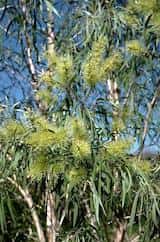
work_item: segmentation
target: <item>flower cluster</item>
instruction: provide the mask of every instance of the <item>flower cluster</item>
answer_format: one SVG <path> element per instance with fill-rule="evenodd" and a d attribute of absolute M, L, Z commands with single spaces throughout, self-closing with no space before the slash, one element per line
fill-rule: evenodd
<path fill-rule="evenodd" d="M 73 139 L 72 143 L 71 150 L 75 158 L 82 159 L 82 158 L 86 158 L 90 156 L 90 144 L 85 140 Z"/>
<path fill-rule="evenodd" d="M 9 121 L 4 124 L 4 125 L 0 130 L 0 136 L 1 140 L 8 140 L 8 141 L 14 138 L 20 138 L 25 135 L 27 130 L 26 129 L 24 125 L 23 125 L 19 122 L 15 120 L 9 120 Z"/>
<path fill-rule="evenodd" d="M 133 55 L 138 56 L 139 56 L 145 53 L 145 49 L 141 42 L 137 40 L 131 40 L 126 42 L 126 47 L 127 51 Z"/>
<path fill-rule="evenodd" d="M 157 5 L 157 0 L 148 0 L 150 1 L 146 0 L 130 0 L 128 4 L 128 8 L 134 9 L 136 11 L 144 13 L 144 14 L 148 14 L 149 12 L 153 12 L 152 13 L 157 11 L 158 10 Z"/>
<path fill-rule="evenodd" d="M 61 87 L 65 87 L 69 85 L 72 80 L 74 72 L 73 65 L 73 61 L 72 56 L 68 54 L 68 55 L 63 56 L 59 56 L 57 59 L 57 61 L 55 67 L 55 78 L 54 78 Z"/>
<path fill-rule="evenodd" d="M 68 134 L 72 141 L 71 150 L 72 153 L 75 158 L 81 159 L 89 157 L 91 152 L 90 144 L 88 136 L 88 133 L 85 126 L 84 122 L 79 118 L 72 118 L 71 120 L 70 118 L 68 125 L 71 128 L 69 129 L 68 130 Z"/>
<path fill-rule="evenodd" d="M 29 176 L 33 179 L 41 179 L 44 174 L 48 171 L 49 163 L 48 165 L 46 154 L 45 154 L 42 152 L 38 153 L 36 153 L 36 158 L 35 156 L 34 161 L 30 164 L 28 172 L 28 176 Z"/>
<path fill-rule="evenodd" d="M 151 172 L 152 168 L 152 167 L 151 163 L 147 160 L 140 160 L 136 158 L 134 158 L 131 160 L 131 164 L 133 168 L 137 171 L 139 171 L 147 174 Z"/>
<path fill-rule="evenodd" d="M 112 53 L 112 55 L 111 55 L 107 58 L 105 60 L 103 64 L 103 67 L 102 67 L 105 74 L 107 75 L 107 73 L 110 73 L 115 71 L 119 68 L 120 68 L 121 65 L 123 60 L 122 57 L 121 53 L 117 51 L 117 52 Z"/>
<path fill-rule="evenodd" d="M 48 70 L 44 72 L 43 72 L 40 77 L 40 79 L 41 79 L 43 83 L 47 84 L 49 86 L 53 86 L 54 83 L 53 78 L 53 72 L 52 72 Z"/>
<path fill-rule="evenodd" d="M 75 185 L 80 182 L 85 178 L 86 178 L 87 174 L 86 170 L 84 168 L 80 167 L 78 168 L 72 168 L 69 172 L 68 176 L 67 177 L 69 181 L 72 185 Z"/>
<path fill-rule="evenodd" d="M 83 66 L 83 74 L 84 78 L 89 85 L 92 86 L 93 86 L 104 77 L 104 72 L 102 68 L 101 69 L 102 60 L 102 56 L 104 52 L 105 48 L 105 45 L 106 41 L 104 37 L 100 37 L 98 40 L 93 43 L 93 45 L 92 49 L 87 58 Z"/>
<path fill-rule="evenodd" d="M 40 89 L 40 90 L 36 92 L 36 100 L 40 100 L 47 105 L 49 105 L 52 101 L 52 93 L 49 89 L 45 88 L 44 89 Z"/>
<path fill-rule="evenodd" d="M 128 26 L 131 27 L 138 27 L 139 23 L 138 17 L 133 13 L 132 12 L 132 11 L 128 12 L 122 12 L 118 15 L 120 15 L 120 19 L 122 22 L 123 23 Z"/>
<path fill-rule="evenodd" d="M 119 51 L 115 52 L 112 53 L 108 58 L 104 58 L 104 54 L 106 41 L 106 38 L 104 38 L 100 37 L 93 45 L 92 49 L 87 58 L 83 66 L 83 76 L 86 82 L 91 86 L 95 86 L 98 81 L 103 81 L 107 75 L 108 75 L 116 70 L 121 66 L 123 59 L 121 54 Z"/>
<path fill-rule="evenodd" d="M 118 140 L 105 143 L 103 147 L 101 149 L 97 158 L 103 160 L 111 160 L 113 161 L 119 159 L 123 160 L 124 156 L 125 157 L 131 146 L 132 142 L 130 139 L 118 139 Z"/>

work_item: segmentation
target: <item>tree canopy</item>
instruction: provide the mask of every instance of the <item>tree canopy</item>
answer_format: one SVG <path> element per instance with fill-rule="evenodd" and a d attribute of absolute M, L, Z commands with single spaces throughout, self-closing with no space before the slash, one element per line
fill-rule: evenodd
<path fill-rule="evenodd" d="M 1 191 L 0 206 L 0 241 L 78 242 L 111 242 L 144 242 L 160 240 L 159 228 L 160 224 L 159 158 L 160 116 L 159 100 L 160 88 L 160 67 L 159 63 L 160 55 L 160 3 L 156 0 L 130 0 L 126 1 L 106 0 L 67 1 L 33 0 L 6 1 L 0 0 L 0 20 L 1 42 L 0 46 L 1 106 L 0 115 L 1 119 L 0 134 L 0 187 Z"/>

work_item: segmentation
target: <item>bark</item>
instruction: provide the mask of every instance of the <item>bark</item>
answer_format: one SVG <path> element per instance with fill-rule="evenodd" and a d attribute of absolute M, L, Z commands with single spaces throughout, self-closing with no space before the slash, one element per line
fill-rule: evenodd
<path fill-rule="evenodd" d="M 118 226 L 116 230 L 115 235 L 114 242 L 123 242 L 124 240 L 125 233 L 126 229 L 126 224 L 120 222 L 119 221 Z"/>
<path fill-rule="evenodd" d="M 56 240 L 56 229 L 57 225 L 55 224 L 57 224 L 55 212 L 55 201 L 54 194 L 53 194 L 49 191 L 48 190 L 47 199 L 47 215 L 46 219 L 47 233 L 48 242 L 55 242 Z"/>

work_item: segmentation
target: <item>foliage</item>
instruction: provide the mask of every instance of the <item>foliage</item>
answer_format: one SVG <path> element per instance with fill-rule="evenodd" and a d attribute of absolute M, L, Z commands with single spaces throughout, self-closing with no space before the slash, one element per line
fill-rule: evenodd
<path fill-rule="evenodd" d="M 55 222 L 53 229 L 56 236 L 56 241 L 98 241 L 136 241 L 155 241 L 160 238 L 159 229 L 160 204 L 159 177 L 159 158 L 155 157 L 151 160 L 143 159 L 141 152 L 146 141 L 159 143 L 159 121 L 156 120 L 159 114 L 159 46 L 158 18 L 159 14 L 158 1 L 133 0 L 123 5 L 115 1 L 66 1 L 64 5 L 71 8 L 69 13 L 61 18 L 50 0 L 36 2 L 37 14 L 35 19 L 32 10 L 28 10 L 27 20 L 24 13 L 24 7 L 31 7 L 32 1 L 24 1 L 25 5 L 21 5 L 9 28 L 18 26 L 19 33 L 26 33 L 26 48 L 23 49 L 25 56 L 26 65 L 30 74 L 33 99 L 34 106 L 26 104 L 19 115 L 5 119 L 4 110 L 0 132 L 1 149 L 0 156 L 0 187 L 2 195 L 0 201 L 0 241 L 39 241 L 34 216 L 36 210 L 46 241 L 50 242 L 47 228 L 48 210 L 52 211 L 52 218 Z M 40 61 L 39 66 L 35 57 L 36 44 L 41 47 L 41 41 L 35 41 L 43 24 L 48 31 L 42 39 L 46 41 L 43 47 L 43 53 L 38 54 Z M 54 43 L 50 41 L 53 33 L 50 28 L 54 14 L 55 34 Z M 134 155 L 133 148 L 136 139 L 141 153 Z M 123 235 L 121 240 L 117 240 L 117 232 L 122 228 Z M 8 12 L 9 20 L 15 13 L 14 9 Z M 32 45 L 27 46 L 28 37 Z M 32 198 L 33 206 L 28 205 Z M 51 193 L 52 199 L 48 200 Z M 27 55 L 31 51 L 32 55 Z"/>

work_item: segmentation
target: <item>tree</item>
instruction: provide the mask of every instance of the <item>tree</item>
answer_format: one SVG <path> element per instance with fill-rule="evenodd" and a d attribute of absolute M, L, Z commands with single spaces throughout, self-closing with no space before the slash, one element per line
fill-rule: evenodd
<path fill-rule="evenodd" d="M 15 7 L 13 12 L 9 10 L 7 18 L 11 18 L 12 14 L 20 7 L 16 20 L 12 21 L 7 29 L 15 26 L 19 31 L 23 27 L 22 39 L 26 43 L 23 49 L 25 64 L 31 79 L 31 86 L 33 91 L 32 102 L 36 107 L 25 106 L 19 119 L 11 117 L 2 123 L 0 135 L 1 139 L 1 180 L 3 195 L 1 202 L 1 212 L 0 221 L 2 233 L 2 241 L 9 240 L 16 240 L 16 235 L 19 223 L 26 222 L 19 227 L 21 231 L 18 236 L 17 241 L 21 240 L 20 236 L 23 236 L 23 241 L 101 241 L 154 241 L 159 240 L 159 161 L 156 155 L 152 161 L 144 159 L 143 148 L 148 144 L 159 145 L 159 123 L 157 119 L 159 112 L 159 99 L 160 83 L 158 75 L 159 71 L 159 19 L 160 11 L 156 0 L 149 1 L 145 0 L 130 1 L 126 4 L 113 1 L 88 1 L 81 3 L 70 1 L 66 4 L 70 9 L 70 14 L 64 19 L 59 19 L 57 10 L 52 6 L 52 2 L 46 1 L 36 1 L 37 12 L 27 9 L 35 1 L 23 1 L 15 2 Z M 42 40 L 46 47 L 40 63 L 36 62 L 35 53 L 36 47 L 41 46 Z M 139 154 L 135 156 L 131 153 L 136 139 Z M 39 32 L 43 31 L 43 24 L 48 28 L 44 36 L 37 40 Z M 7 11 L 11 8 L 8 1 L 3 9 Z M 17 219 L 14 210 L 23 200 L 24 204 L 17 208 Z M 20 215 L 23 210 L 25 216 L 22 221 Z M 48 21 L 43 22 L 46 16 Z M 56 18 L 53 13 L 57 14 Z"/>

